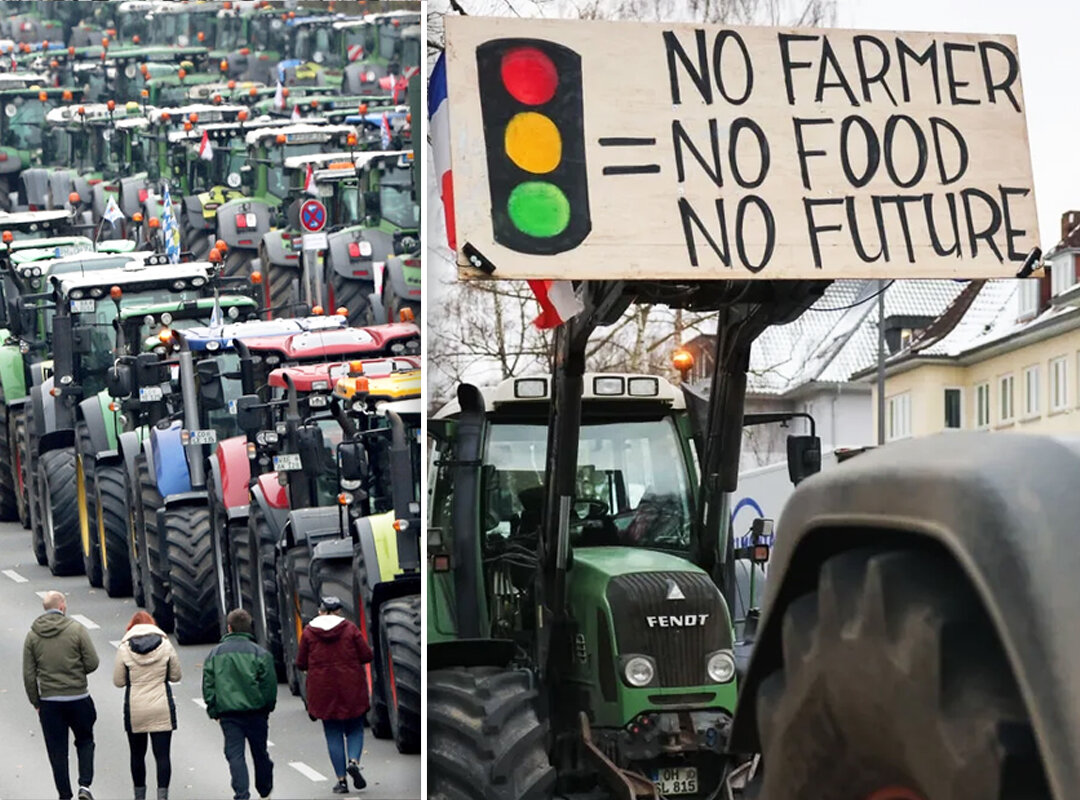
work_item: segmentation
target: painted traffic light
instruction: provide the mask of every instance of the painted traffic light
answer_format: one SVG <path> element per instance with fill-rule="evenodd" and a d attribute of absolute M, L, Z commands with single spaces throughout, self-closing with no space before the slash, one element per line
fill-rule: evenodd
<path fill-rule="evenodd" d="M 581 56 L 560 44 L 534 39 L 502 39 L 489 41 L 476 49 L 492 211 L 494 241 L 517 252 L 547 256 L 573 249 L 585 239 L 591 228 L 588 199 L 583 118 Z"/>

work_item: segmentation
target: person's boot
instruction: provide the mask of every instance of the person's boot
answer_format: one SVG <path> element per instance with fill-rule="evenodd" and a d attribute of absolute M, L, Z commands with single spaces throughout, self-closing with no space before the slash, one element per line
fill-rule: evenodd
<path fill-rule="evenodd" d="M 359 761 L 351 758 L 347 767 L 348 774 L 353 778 L 354 786 L 358 791 L 366 787 L 366 782 L 361 773 Z"/>
<path fill-rule="evenodd" d="M 349 791 L 345 778 L 340 778 L 332 790 L 334 794 L 347 794 Z"/>
<path fill-rule="evenodd" d="M 134 800 L 146 800 L 147 787 L 143 786 L 135 786 L 134 789 Z"/>
<path fill-rule="evenodd" d="M 157 790 L 157 800 L 168 800 L 168 795 L 169 791 L 168 787 L 159 787 Z"/>

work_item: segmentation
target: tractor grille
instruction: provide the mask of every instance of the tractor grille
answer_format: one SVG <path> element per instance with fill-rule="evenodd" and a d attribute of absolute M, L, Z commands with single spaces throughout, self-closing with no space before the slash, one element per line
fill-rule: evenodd
<path fill-rule="evenodd" d="M 710 682 L 706 673 L 706 654 L 731 647 L 730 623 L 720 592 L 707 575 L 698 573 L 680 572 L 652 572 L 619 576 L 608 582 L 607 597 L 615 627 L 617 650 L 620 655 L 643 654 L 655 658 L 658 685 L 662 687 L 699 686 Z M 672 617 L 685 618 L 691 615 L 708 615 L 703 625 L 660 626 L 660 618 L 670 622 Z M 672 580 L 685 598 L 668 600 Z M 656 617 L 651 627 L 649 617 Z"/>

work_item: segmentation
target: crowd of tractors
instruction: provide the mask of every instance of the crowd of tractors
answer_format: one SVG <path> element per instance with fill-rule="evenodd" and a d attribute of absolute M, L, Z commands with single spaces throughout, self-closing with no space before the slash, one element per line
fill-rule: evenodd
<path fill-rule="evenodd" d="M 57 575 L 81 575 L 112 597 L 132 597 L 183 645 L 217 641 L 228 611 L 240 606 L 253 612 L 258 640 L 273 653 L 280 679 L 302 695 L 304 680 L 293 668 L 300 630 L 317 613 L 318 597 L 337 594 L 377 654 L 369 670 L 373 733 L 414 754 L 420 743 L 419 437 L 421 388 L 419 182 L 411 132 L 419 101 L 419 13 L 401 10 L 347 17 L 325 3 L 309 9 L 269 2 L 129 2 L 0 3 L 0 408 L 0 518 L 22 522 L 37 561 Z"/>

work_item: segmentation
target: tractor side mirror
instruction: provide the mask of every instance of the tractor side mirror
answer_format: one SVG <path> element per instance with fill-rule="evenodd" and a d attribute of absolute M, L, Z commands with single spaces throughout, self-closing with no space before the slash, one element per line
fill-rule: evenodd
<path fill-rule="evenodd" d="M 72 328 L 72 352 L 79 354 L 88 354 L 92 351 L 91 340 L 93 328 L 90 326 L 76 326 Z"/>
<path fill-rule="evenodd" d="M 375 191 L 364 192 L 364 201 L 365 215 L 373 217 L 381 217 L 381 205 L 379 193 Z"/>
<path fill-rule="evenodd" d="M 198 363 L 197 370 L 199 381 L 199 399 L 205 409 L 210 410 L 217 410 L 225 407 L 224 390 L 218 362 L 212 359 L 207 359 Z"/>
<path fill-rule="evenodd" d="M 106 376 L 106 386 L 110 396 L 116 398 L 124 398 L 130 396 L 132 392 L 133 380 L 133 372 L 130 365 L 118 363 L 108 370 Z"/>
<path fill-rule="evenodd" d="M 323 431 L 317 424 L 299 426 L 297 431 L 298 439 L 298 447 L 302 466 L 305 471 L 316 475 L 324 471 L 326 455 Z"/>
<path fill-rule="evenodd" d="M 239 397 L 236 402 L 237 416 L 237 426 L 248 435 L 253 435 L 262 429 L 263 416 L 258 396 L 252 394 Z"/>
<path fill-rule="evenodd" d="M 350 441 L 341 443 L 338 448 L 338 461 L 342 481 L 363 482 L 369 475 L 369 466 L 366 448 L 359 442 Z"/>
<path fill-rule="evenodd" d="M 158 354 L 152 353 L 140 353 L 136 358 L 134 374 L 134 382 L 139 387 L 146 387 L 157 386 L 169 380 L 169 370 L 168 365 L 162 363 Z"/>
<path fill-rule="evenodd" d="M 792 483 L 797 486 L 804 479 L 820 471 L 821 467 L 821 449 L 820 438 L 816 436 L 805 435 L 793 436 L 787 437 L 787 458 L 789 477 Z"/>

